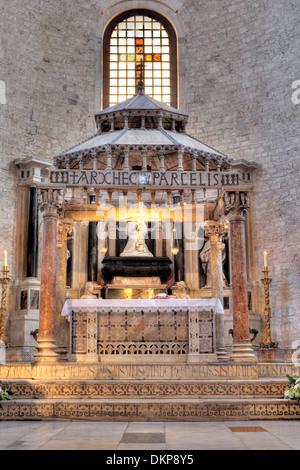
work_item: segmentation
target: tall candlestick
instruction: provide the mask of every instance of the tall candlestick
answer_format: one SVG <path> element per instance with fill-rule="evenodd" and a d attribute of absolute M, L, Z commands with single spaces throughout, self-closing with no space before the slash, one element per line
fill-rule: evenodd
<path fill-rule="evenodd" d="M 1 305 L 0 312 L 0 343 L 4 341 L 5 339 L 5 322 L 7 311 L 7 293 L 8 283 L 10 282 L 10 278 L 8 277 L 7 262 L 7 253 L 6 251 L 2 254 L 4 254 L 4 264 L 6 263 L 7 264 L 3 266 L 3 275 L 4 276 L 0 277 L 0 282 L 2 285 Z"/>
<path fill-rule="evenodd" d="M 267 268 L 268 267 L 267 260 L 267 251 L 265 251 L 264 254 L 264 267 Z"/>
<path fill-rule="evenodd" d="M 3 256 L 4 262 L 3 260 L 3 265 L 6 269 L 7 265 L 7 251 L 5 251 L 7 250 L 3 251 Z"/>
<path fill-rule="evenodd" d="M 262 349 L 268 348 L 273 348 L 271 349 L 277 348 L 278 344 L 272 341 L 271 332 L 271 319 L 272 313 L 270 305 L 270 287 L 272 280 L 269 276 L 268 268 L 266 266 L 263 272 L 264 277 L 260 280 L 264 286 L 265 296 L 265 301 L 264 314 L 266 323 L 265 326 L 265 341 L 259 345 Z"/>

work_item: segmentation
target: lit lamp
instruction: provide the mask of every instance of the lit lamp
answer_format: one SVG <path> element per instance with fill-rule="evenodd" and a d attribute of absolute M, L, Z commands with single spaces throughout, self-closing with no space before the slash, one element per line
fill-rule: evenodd
<path fill-rule="evenodd" d="M 80 222 L 80 223 L 83 227 L 87 227 L 89 224 L 88 216 L 87 201 L 87 195 L 85 194 L 84 193 L 83 197 L 84 213 L 85 211 L 83 219 Z"/>
<path fill-rule="evenodd" d="M 174 226 L 172 233 L 172 245 L 171 252 L 173 255 L 177 255 L 179 251 L 179 245 L 178 241 L 176 228 Z"/>
<path fill-rule="evenodd" d="M 264 286 L 265 296 L 265 300 L 264 315 L 266 320 L 266 324 L 265 333 L 266 333 L 265 342 L 260 344 L 260 347 L 264 349 L 273 349 L 277 348 L 278 344 L 272 341 L 271 332 L 271 318 L 272 314 L 270 306 L 270 286 L 273 279 L 269 277 L 268 264 L 267 255 L 267 251 L 264 251 L 264 271 L 263 269 L 264 278 L 260 280 Z"/>
<path fill-rule="evenodd" d="M 0 282 L 2 285 L 1 308 L 0 313 L 0 342 L 4 342 L 4 329 L 5 321 L 7 310 L 7 291 L 8 283 L 10 282 L 10 278 L 8 276 L 9 270 L 8 272 L 7 265 L 7 250 L 3 251 L 3 275 L 0 279 Z"/>

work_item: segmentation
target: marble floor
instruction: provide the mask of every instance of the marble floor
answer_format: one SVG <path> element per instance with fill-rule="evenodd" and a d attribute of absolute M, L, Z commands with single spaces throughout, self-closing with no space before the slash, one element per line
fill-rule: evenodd
<path fill-rule="evenodd" d="M 300 450 L 300 420 L 298 421 L 274 421 L 202 422 L 69 422 L 49 421 L 45 422 L 35 421 L 18 421 L 0 422 L 0 450 L 126 450 L 131 451 L 146 450 L 156 451 L 171 450 L 296 450 Z"/>

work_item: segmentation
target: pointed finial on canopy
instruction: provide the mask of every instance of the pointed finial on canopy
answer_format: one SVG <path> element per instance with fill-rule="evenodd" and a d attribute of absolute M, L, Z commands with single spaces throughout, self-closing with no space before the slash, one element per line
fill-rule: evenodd
<path fill-rule="evenodd" d="M 136 88 L 138 93 L 140 94 L 144 94 L 145 88 L 144 90 L 145 86 L 144 88 L 144 82 L 141 78 L 137 83 Z"/>

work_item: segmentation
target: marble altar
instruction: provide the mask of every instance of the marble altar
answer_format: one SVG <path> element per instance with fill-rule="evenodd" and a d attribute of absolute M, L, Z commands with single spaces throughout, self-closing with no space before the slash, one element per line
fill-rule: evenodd
<path fill-rule="evenodd" d="M 215 316 L 224 314 L 223 308 L 219 299 L 180 299 L 168 298 L 166 299 L 142 299 L 126 300 L 122 299 L 96 300 L 76 300 L 68 299 L 65 303 L 61 314 L 70 320 L 70 340 L 69 361 L 82 362 L 127 362 L 143 362 L 151 360 L 151 362 L 210 362 L 216 360 Z"/>

